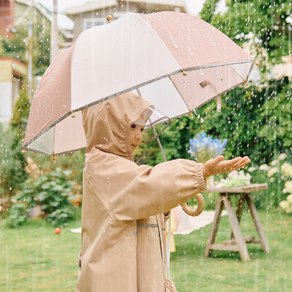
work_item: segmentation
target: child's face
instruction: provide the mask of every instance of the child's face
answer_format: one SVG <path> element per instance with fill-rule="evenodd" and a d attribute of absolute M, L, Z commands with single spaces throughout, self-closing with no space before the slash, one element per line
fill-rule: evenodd
<path fill-rule="evenodd" d="M 132 151 L 132 152 L 141 144 L 142 140 L 142 132 L 144 129 L 145 128 L 135 124 L 132 124 L 130 130 L 130 143 Z"/>

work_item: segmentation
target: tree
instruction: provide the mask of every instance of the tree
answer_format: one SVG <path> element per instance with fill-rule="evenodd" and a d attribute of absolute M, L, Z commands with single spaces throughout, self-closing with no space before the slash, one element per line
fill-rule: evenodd
<path fill-rule="evenodd" d="M 30 101 L 27 92 L 27 88 L 25 80 L 21 89 L 19 98 L 16 101 L 13 108 L 13 113 L 12 118 L 8 127 L 4 127 L 2 124 L 1 131 L 1 164 L 0 164 L 2 192 L 7 196 L 11 196 L 18 188 L 21 183 L 26 180 L 28 176 L 25 170 L 26 162 L 24 155 L 21 153 L 22 149 L 22 145 L 25 133 L 26 126 L 30 107 Z"/>
<path fill-rule="evenodd" d="M 291 1 L 283 0 L 260 0 L 256 1 L 244 0 L 226 0 L 227 10 L 223 13 L 214 13 L 219 0 L 206 0 L 200 14 L 203 20 L 207 21 L 220 30 L 238 44 L 241 45 L 246 42 L 250 43 L 253 50 L 262 67 L 264 67 L 268 64 L 274 65 L 283 62 L 282 57 L 291 54 L 291 32 L 292 26 L 290 21 L 291 17 Z"/>

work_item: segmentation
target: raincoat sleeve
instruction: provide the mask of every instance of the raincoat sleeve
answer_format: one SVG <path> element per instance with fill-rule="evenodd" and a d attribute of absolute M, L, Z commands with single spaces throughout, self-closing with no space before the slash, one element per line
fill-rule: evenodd
<path fill-rule="evenodd" d="M 163 163 L 153 167 L 145 165 L 139 166 L 135 163 L 129 160 L 113 155 L 95 155 L 87 157 L 86 167 L 84 170 L 84 178 L 106 209 L 111 216 L 116 221 L 131 220 L 144 218 L 162 213 L 166 213 L 171 209 L 185 202 L 191 198 L 196 194 L 206 189 L 206 182 L 203 176 L 202 164 L 189 160 L 179 159 Z"/>

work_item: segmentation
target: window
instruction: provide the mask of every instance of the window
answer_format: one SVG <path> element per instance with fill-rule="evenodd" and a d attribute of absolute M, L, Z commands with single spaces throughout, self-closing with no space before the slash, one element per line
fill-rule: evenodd
<path fill-rule="evenodd" d="M 85 30 L 91 28 L 95 26 L 99 26 L 107 23 L 107 22 L 106 18 L 87 18 L 89 19 L 84 19 L 83 22 L 83 30 Z"/>

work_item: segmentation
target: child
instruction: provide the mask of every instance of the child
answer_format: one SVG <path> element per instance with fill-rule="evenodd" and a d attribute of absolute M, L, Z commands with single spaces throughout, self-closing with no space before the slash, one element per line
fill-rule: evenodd
<path fill-rule="evenodd" d="M 86 160 L 83 177 L 82 236 L 82 250 L 80 254 L 80 268 L 76 291 L 90 292 L 163 292 L 171 286 L 172 291 L 176 291 L 171 281 L 165 281 L 165 216 L 171 209 L 187 201 L 196 194 L 206 189 L 206 177 L 212 175 L 225 172 L 242 167 L 250 161 L 247 157 L 224 161 L 222 155 L 209 161 L 205 165 L 189 160 L 179 159 L 163 163 L 153 167 L 145 165 L 138 166 L 133 160 L 132 152 L 141 144 L 143 126 L 140 121 L 135 123 L 139 118 L 152 105 L 130 92 L 83 110 L 83 123 L 87 141 Z"/>

